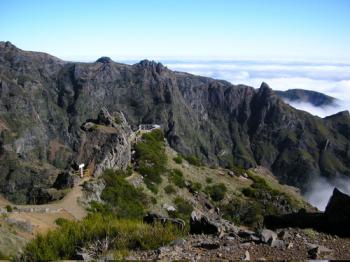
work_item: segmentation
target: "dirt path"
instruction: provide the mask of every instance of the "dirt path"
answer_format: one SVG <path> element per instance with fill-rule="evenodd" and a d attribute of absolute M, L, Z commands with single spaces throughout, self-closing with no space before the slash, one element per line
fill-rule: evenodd
<path fill-rule="evenodd" d="M 82 187 L 83 183 L 90 178 L 84 178 L 75 186 L 71 189 L 63 199 L 46 204 L 38 205 L 16 205 L 11 203 L 5 199 L 1 198 L 0 205 L 11 205 L 12 207 L 16 207 L 20 210 L 28 209 L 28 210 L 32 209 L 32 212 L 30 210 L 28 213 L 39 213 L 43 213 L 43 211 L 47 213 L 57 212 L 61 210 L 64 210 L 74 217 L 76 219 L 81 219 L 86 216 L 86 212 L 84 208 L 79 204 L 79 199 L 83 194 Z M 27 213 L 27 212 L 23 211 L 19 213 Z"/>

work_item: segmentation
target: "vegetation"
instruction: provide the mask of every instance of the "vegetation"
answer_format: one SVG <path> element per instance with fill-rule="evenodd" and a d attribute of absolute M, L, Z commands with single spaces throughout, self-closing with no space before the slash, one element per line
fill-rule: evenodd
<path fill-rule="evenodd" d="M 177 155 L 177 156 L 173 158 L 174 162 L 178 164 L 182 164 L 183 160 L 183 158 L 179 155 Z"/>
<path fill-rule="evenodd" d="M 175 186 L 169 185 L 167 185 L 164 189 L 165 193 L 168 194 L 174 194 L 176 191 L 174 187 Z"/>
<path fill-rule="evenodd" d="M 186 161 L 190 164 L 196 166 L 202 166 L 202 162 L 195 156 L 189 156 L 185 157 Z"/>
<path fill-rule="evenodd" d="M 205 192 L 210 196 L 212 200 L 216 201 L 220 201 L 223 200 L 227 191 L 227 190 L 226 186 L 222 183 L 218 184 L 217 184 L 210 186 L 208 186 L 205 188 Z"/>
<path fill-rule="evenodd" d="M 119 219 L 112 216 L 106 216 L 96 213 L 90 215 L 81 221 L 68 221 L 62 224 L 59 229 L 50 231 L 45 235 L 39 235 L 26 246 L 23 256 L 24 260 L 35 261 L 73 259 L 79 259 L 76 252 L 96 241 L 107 239 L 109 243 L 110 250 L 122 250 L 126 252 L 131 249 L 140 249 L 144 250 L 151 249 L 155 249 L 168 243 L 179 237 L 182 233 L 177 229 L 170 225 L 166 227 L 159 224 L 151 226 L 136 220 L 131 220 Z"/>
<path fill-rule="evenodd" d="M 191 219 L 190 218 L 191 212 L 193 211 L 193 207 L 192 207 L 191 203 L 184 199 L 180 197 L 176 197 L 178 198 L 175 198 L 174 202 L 176 209 L 176 211 L 174 212 L 169 212 L 170 217 L 174 217 L 182 219 L 186 222 L 185 228 L 185 232 L 189 230 L 189 226 L 187 222 Z"/>
<path fill-rule="evenodd" d="M 174 169 L 170 171 L 170 175 L 169 178 L 170 182 L 171 182 L 180 188 L 184 188 L 186 185 L 183 175 L 183 173 L 178 169 Z"/>
<path fill-rule="evenodd" d="M 210 177 L 206 177 L 206 183 L 207 183 L 209 184 L 213 182 L 213 179 Z"/>
<path fill-rule="evenodd" d="M 277 215 L 284 212 L 284 208 L 293 209 L 298 209 L 296 203 L 285 193 L 271 187 L 264 178 L 257 176 L 250 172 L 246 172 L 253 182 L 251 186 L 243 189 L 242 192 L 245 198 L 237 197 L 231 199 L 229 203 L 221 205 L 220 209 L 226 219 L 233 221 L 237 224 L 242 224 L 257 228 L 262 227 L 264 216 L 271 215 Z"/>
<path fill-rule="evenodd" d="M 161 183 L 161 174 L 166 171 L 166 167 L 167 157 L 165 153 L 164 136 L 161 130 L 157 129 L 149 133 L 142 134 L 142 141 L 136 144 L 135 148 L 136 152 L 136 159 L 139 166 L 138 170 L 144 177 L 144 181 L 148 188 L 155 193 L 157 192 L 157 185 Z"/>
<path fill-rule="evenodd" d="M 7 207 L 5 207 L 7 212 L 12 212 L 13 210 L 12 206 L 8 205 L 5 206 Z"/>
<path fill-rule="evenodd" d="M 189 181 L 189 188 L 191 192 L 200 192 L 202 188 L 202 184 L 198 182 L 195 182 Z"/>
<path fill-rule="evenodd" d="M 229 203 L 221 205 L 220 208 L 224 218 L 233 222 L 238 225 L 243 224 L 255 228 L 261 228 L 263 221 L 263 212 L 259 203 L 255 201 L 248 201 L 238 198 L 234 198 Z"/>
<path fill-rule="evenodd" d="M 91 206 L 91 211 L 95 212 L 99 212 L 103 214 L 109 215 L 113 215 L 119 218 L 126 218 L 139 219 L 143 217 L 145 213 L 145 209 L 149 201 L 147 195 L 140 189 L 134 187 L 128 183 L 125 179 L 127 172 L 123 171 L 116 171 L 108 170 L 103 174 L 103 178 L 106 182 L 106 186 L 102 193 L 101 197 L 105 202 L 105 204 L 98 203 L 94 202 Z"/>

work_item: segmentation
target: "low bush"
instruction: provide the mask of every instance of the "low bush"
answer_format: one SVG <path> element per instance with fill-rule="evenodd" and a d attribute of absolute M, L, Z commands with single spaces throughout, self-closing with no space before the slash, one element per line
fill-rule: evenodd
<path fill-rule="evenodd" d="M 198 182 L 195 182 L 189 181 L 189 190 L 192 192 L 200 192 L 202 189 L 202 184 Z"/>
<path fill-rule="evenodd" d="M 180 188 L 184 188 L 186 185 L 183 175 L 183 173 L 178 169 L 174 169 L 170 171 L 169 178 L 170 182 L 171 182 Z"/>
<path fill-rule="evenodd" d="M 188 222 L 190 219 L 191 212 L 193 211 L 193 207 L 192 207 L 191 203 L 181 197 L 176 197 L 178 198 L 175 198 L 174 202 L 176 209 L 176 211 L 174 212 L 169 212 L 169 215 L 172 217 L 180 218 L 184 220 L 186 222 L 185 231 L 188 231 L 189 229 Z"/>
<path fill-rule="evenodd" d="M 201 166 L 202 164 L 202 162 L 195 156 L 188 156 L 184 158 L 186 159 L 186 161 L 190 164 L 196 166 Z"/>
<path fill-rule="evenodd" d="M 174 162 L 178 164 L 182 164 L 183 160 L 181 156 L 179 155 L 173 158 Z"/>
<path fill-rule="evenodd" d="M 206 177 L 205 181 L 206 181 L 207 184 L 209 184 L 213 182 L 213 179 L 210 177 Z"/>
<path fill-rule="evenodd" d="M 8 205 L 5 206 L 7 207 L 5 207 L 7 212 L 12 212 L 13 210 L 12 206 Z"/>
<path fill-rule="evenodd" d="M 164 189 L 165 193 L 168 194 L 174 194 L 176 192 L 175 188 L 171 185 L 167 185 Z"/>
<path fill-rule="evenodd" d="M 217 184 L 210 186 L 208 186 L 205 188 L 205 192 L 210 196 L 212 200 L 216 201 L 220 201 L 223 200 L 227 191 L 227 190 L 226 186 L 222 183 L 218 184 Z"/>
<path fill-rule="evenodd" d="M 233 222 L 238 225 L 243 224 L 255 228 L 261 228 L 263 222 L 263 218 L 261 206 L 258 202 L 250 201 L 246 201 L 238 199 L 232 199 L 228 204 L 220 205 L 220 210 L 222 213 L 224 218 Z"/>
<path fill-rule="evenodd" d="M 82 248 L 87 246 L 100 240 L 109 239 L 109 250 L 126 250 L 139 249 L 144 250 L 151 249 L 155 249 L 168 243 L 179 237 L 182 233 L 174 227 L 170 225 L 166 227 L 159 224 L 148 225 L 136 220 L 130 220 L 118 219 L 112 216 L 104 216 L 101 214 L 93 214 L 80 221 L 69 221 L 65 223 L 57 229 L 49 232 L 43 235 L 39 234 L 31 241 L 27 245 L 24 250 L 23 256 L 23 260 L 30 261 L 38 261 L 70 259 L 79 259 L 78 252 Z"/>
<path fill-rule="evenodd" d="M 116 171 L 108 170 L 104 172 L 102 178 L 106 181 L 106 186 L 101 195 L 101 198 L 106 202 L 103 204 L 95 202 L 91 203 L 91 211 L 95 212 L 99 212 L 105 214 L 112 214 L 119 218 L 130 218 L 135 219 L 143 217 L 145 213 L 145 209 L 147 205 L 149 200 L 146 194 L 140 189 L 134 187 L 128 183 L 125 179 L 127 172 L 123 171 Z"/>

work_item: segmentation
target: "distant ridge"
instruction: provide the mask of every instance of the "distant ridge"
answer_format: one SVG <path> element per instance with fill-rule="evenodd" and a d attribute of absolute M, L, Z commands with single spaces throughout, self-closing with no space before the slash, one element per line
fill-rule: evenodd
<path fill-rule="evenodd" d="M 309 90 L 299 89 L 290 89 L 286 91 L 275 91 L 275 93 L 283 99 L 285 99 L 292 102 L 304 102 L 309 103 L 317 107 L 329 106 L 336 105 L 336 104 L 338 100 L 335 98 L 319 92 Z"/>

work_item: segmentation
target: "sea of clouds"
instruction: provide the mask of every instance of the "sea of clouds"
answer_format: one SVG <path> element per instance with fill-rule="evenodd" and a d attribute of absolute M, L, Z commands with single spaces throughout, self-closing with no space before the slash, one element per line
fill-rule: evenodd
<path fill-rule="evenodd" d="M 350 64 L 342 63 L 328 63 L 322 62 L 316 63 L 267 61 L 170 61 L 166 61 L 163 63 L 171 69 L 179 71 L 183 71 L 198 75 L 208 76 L 213 78 L 226 80 L 234 84 L 244 84 L 258 88 L 262 82 L 266 82 L 273 90 L 304 89 L 317 91 L 339 99 L 338 103 L 332 106 L 322 107 L 316 107 L 308 103 L 301 102 L 301 103 L 286 101 L 296 108 L 310 112 L 312 114 L 322 117 L 336 113 L 340 111 L 350 109 Z"/>
<path fill-rule="evenodd" d="M 302 89 L 311 90 L 323 93 L 338 99 L 337 103 L 331 106 L 321 107 L 316 107 L 309 103 L 285 101 L 289 104 L 297 108 L 318 116 L 323 117 L 337 113 L 337 112 L 350 109 L 350 64 L 342 63 L 327 63 L 323 62 L 315 63 L 296 62 L 264 61 L 172 61 L 168 61 L 163 63 L 173 70 L 189 72 L 193 74 L 226 80 L 234 84 L 243 84 L 259 88 L 262 82 L 266 82 L 274 90 Z M 350 179 L 339 177 L 330 181 L 323 178 L 315 179 L 311 185 L 310 190 L 303 195 L 309 202 L 320 210 L 324 210 L 335 186 L 345 193 L 350 194 Z"/>

